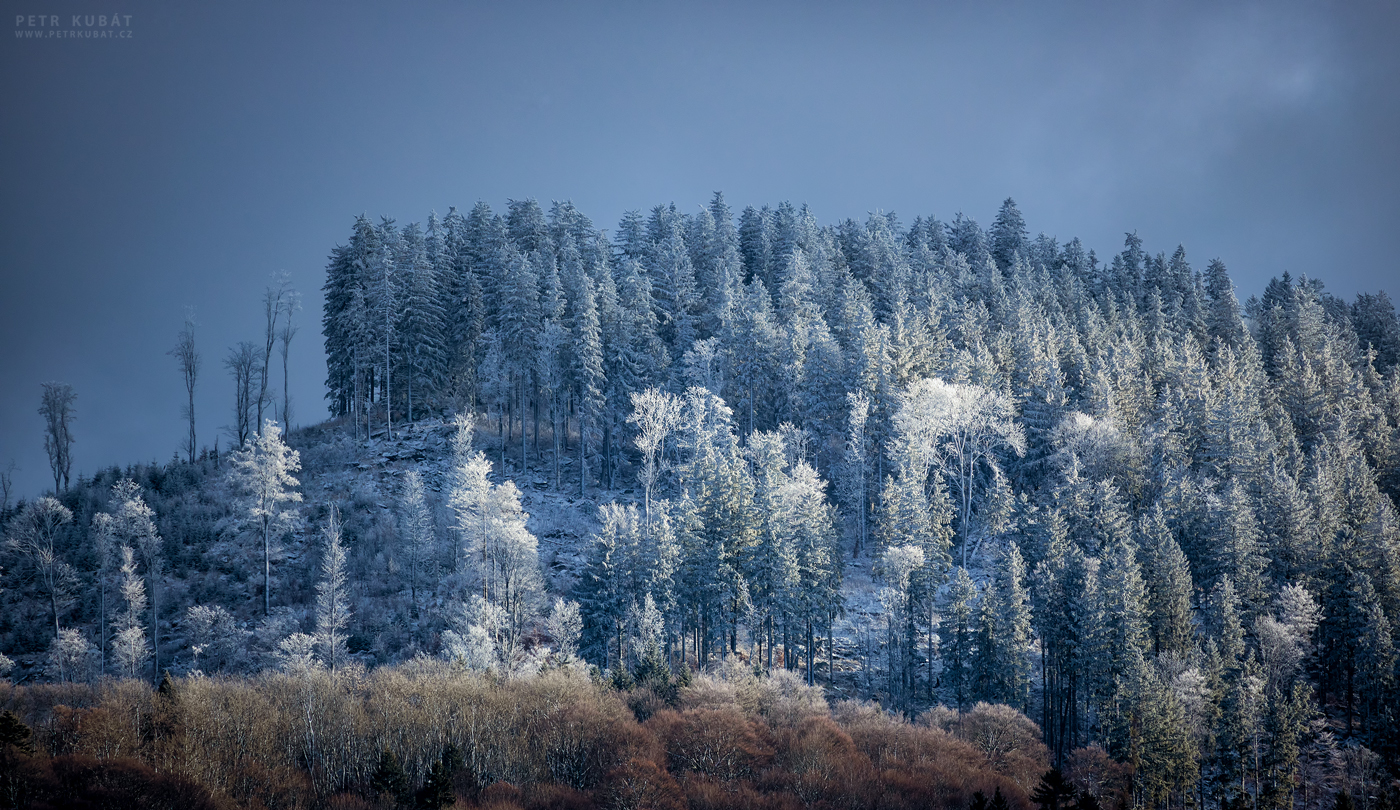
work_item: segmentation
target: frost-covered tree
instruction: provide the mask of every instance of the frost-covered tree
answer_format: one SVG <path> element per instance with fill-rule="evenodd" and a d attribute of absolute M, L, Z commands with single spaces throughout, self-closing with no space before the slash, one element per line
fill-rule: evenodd
<path fill-rule="evenodd" d="M 240 661 L 249 633 L 241 628 L 235 618 L 226 608 L 216 605 L 193 605 L 186 611 L 184 625 L 189 641 L 192 660 L 190 668 L 192 672 L 215 672 L 222 669 L 235 667 Z"/>
<path fill-rule="evenodd" d="M 263 552 L 264 614 L 270 616 L 271 563 L 275 543 L 300 524 L 299 504 L 303 496 L 293 488 L 300 485 L 294 474 L 301 469 L 299 452 L 288 447 L 282 439 L 280 426 L 269 419 L 261 435 L 252 441 L 247 448 L 236 451 L 230 456 L 229 481 L 239 495 L 237 505 L 242 524 L 256 530 L 260 538 Z"/>
<path fill-rule="evenodd" d="M 416 470 L 410 470 L 404 478 L 400 517 L 404 557 L 402 564 L 408 574 L 412 609 L 416 616 L 419 609 L 418 589 L 421 580 L 427 585 L 435 568 L 432 551 L 435 545 L 436 534 L 433 516 L 427 504 L 422 475 Z"/>
<path fill-rule="evenodd" d="M 490 465 L 482 452 L 471 450 L 472 419 L 459 414 L 453 444 L 453 487 L 448 502 L 456 517 L 456 527 L 466 549 L 467 558 L 473 561 L 483 604 L 500 614 L 502 620 L 492 625 L 504 661 L 509 665 L 520 650 L 520 643 L 527 624 L 533 618 L 543 591 L 536 539 L 526 528 L 527 517 L 520 505 L 520 493 L 512 481 L 494 486 L 489 479 Z"/>
<path fill-rule="evenodd" d="M 905 637 L 914 624 L 914 603 L 911 581 L 912 573 L 925 564 L 925 554 L 921 547 L 911 544 L 886 547 L 880 561 L 880 568 L 886 585 L 879 594 L 886 613 L 889 659 L 889 690 L 896 704 L 907 709 L 914 686 L 912 679 L 914 664 L 911 659 L 914 648 L 913 640 Z"/>
<path fill-rule="evenodd" d="M 144 567 L 147 586 L 143 600 L 148 596 L 151 608 L 150 621 L 150 638 L 153 663 L 153 681 L 160 674 L 160 605 L 161 585 L 164 569 L 163 543 L 154 523 L 155 512 L 144 502 L 140 485 L 129 479 L 122 479 L 112 487 L 110 530 L 116 542 L 134 549 Z"/>
<path fill-rule="evenodd" d="M 577 653 L 583 626 L 579 603 L 556 597 L 553 607 L 545 623 L 546 631 L 554 642 L 557 654 L 562 661 L 571 661 Z"/>
<path fill-rule="evenodd" d="M 97 650 L 77 628 L 64 628 L 51 645 L 48 658 L 51 670 L 56 675 L 58 682 L 83 682 L 89 680 L 93 672 Z"/>
<path fill-rule="evenodd" d="M 56 641 L 62 633 L 60 617 L 73 604 L 78 583 L 77 572 L 61 555 L 56 544 L 60 533 L 73 519 L 72 511 L 52 497 L 45 496 L 29 504 L 8 526 L 8 547 L 23 556 L 32 567 L 37 588 L 48 603 Z"/>
<path fill-rule="evenodd" d="M 446 381 L 448 355 L 438 269 L 429 256 L 427 242 L 416 222 L 403 228 L 397 265 L 400 276 L 401 301 L 397 304 L 400 312 L 397 328 L 402 356 L 400 363 L 402 381 L 406 391 L 405 401 L 407 420 L 413 421 L 416 395 L 419 413 L 426 409 L 424 405 Z"/>
<path fill-rule="evenodd" d="M 147 597 L 144 583 L 138 574 L 134 553 L 130 546 L 123 545 L 121 549 L 120 588 L 126 609 L 117 616 L 114 626 L 113 649 L 119 672 L 126 678 L 137 678 L 151 654 L 151 647 L 142 627 L 147 606 Z"/>
<path fill-rule="evenodd" d="M 862 392 L 847 393 L 848 415 L 848 424 L 842 470 L 838 492 L 849 513 L 854 516 L 856 527 L 856 537 L 854 556 L 859 556 L 867 544 L 869 503 L 869 491 L 868 482 L 869 468 L 866 426 L 871 410 L 871 400 Z"/>
<path fill-rule="evenodd" d="M 319 579 L 316 586 L 316 644 L 322 664 L 333 673 L 348 657 L 345 629 L 351 617 L 348 595 L 348 581 L 345 549 L 341 542 L 341 527 L 338 509 L 332 505 L 323 533 L 324 541 Z"/>
<path fill-rule="evenodd" d="M 1031 620 L 1029 597 L 1025 584 L 1025 568 L 1023 559 L 1016 544 L 1011 543 L 1001 555 L 994 577 L 988 585 L 980 606 L 976 664 L 979 696 L 990 702 L 1005 703 L 1025 710 L 1029 701 Z"/>
<path fill-rule="evenodd" d="M 653 387 L 641 392 L 631 394 L 633 412 L 626 420 L 637 427 L 636 445 L 643 455 L 642 466 L 638 474 L 644 489 L 644 506 L 646 519 L 649 525 L 652 496 L 657 483 L 668 465 L 665 453 L 665 442 L 670 433 L 680 424 L 682 402 L 678 397 Z"/>
<path fill-rule="evenodd" d="M 978 588 L 965 568 L 958 566 L 954 572 L 947 597 L 947 604 L 943 612 L 948 618 L 948 638 L 943 647 L 945 680 L 944 688 L 952 703 L 960 708 L 972 700 L 976 687 L 974 681 L 974 655 L 976 647 L 976 601 L 978 597 Z"/>
<path fill-rule="evenodd" d="M 1006 486 L 998 453 L 1006 450 L 1022 457 L 1026 449 L 1024 431 L 1014 419 L 1014 407 L 1006 395 L 979 386 L 946 382 L 937 378 L 920 380 L 910 385 L 900 399 L 900 407 L 894 421 L 903 447 L 907 448 L 912 460 L 926 471 L 938 468 L 957 496 L 958 528 L 962 541 L 962 560 L 965 567 L 986 538 L 1000 530 L 1006 517 L 991 497 L 1005 492 Z"/>

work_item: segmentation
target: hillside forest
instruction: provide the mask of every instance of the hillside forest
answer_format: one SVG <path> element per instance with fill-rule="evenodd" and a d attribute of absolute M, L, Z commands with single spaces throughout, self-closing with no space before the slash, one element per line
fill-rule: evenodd
<path fill-rule="evenodd" d="M 210 378 L 189 319 L 170 355 L 185 384 L 188 436 L 173 459 L 70 476 L 76 391 L 48 382 L 40 406 L 55 486 L 46 496 L 1 505 L 0 664 L 0 806 L 269 807 L 630 807 L 1269 808 L 1400 808 L 1400 321 L 1385 291 L 1339 300 L 1316 278 L 1283 273 L 1242 303 L 1221 260 L 1193 267 L 1183 247 L 1155 253 L 1132 233 L 1111 257 L 1030 230 L 1009 198 L 991 224 L 880 213 L 827 226 L 790 202 L 733 213 L 720 193 L 691 214 L 663 204 L 602 231 L 569 203 L 508 202 L 406 224 L 361 216 L 328 256 L 322 318 L 330 421 L 296 429 L 285 375 L 300 297 L 280 278 L 264 294 L 265 334 L 229 349 Z M 194 388 L 232 383 L 231 427 L 198 441 Z"/>

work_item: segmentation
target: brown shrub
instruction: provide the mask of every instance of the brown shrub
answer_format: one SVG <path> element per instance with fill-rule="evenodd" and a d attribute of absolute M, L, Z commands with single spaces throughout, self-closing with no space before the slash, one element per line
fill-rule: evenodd
<path fill-rule="evenodd" d="M 525 810 L 523 803 L 523 794 L 520 788 L 507 782 L 496 782 L 484 789 L 481 793 L 478 806 L 484 810 Z"/>
<path fill-rule="evenodd" d="M 376 806 L 357 794 L 348 792 L 343 792 L 331 796 L 324 805 L 329 810 L 376 810 Z"/>
<path fill-rule="evenodd" d="M 637 757 L 655 757 L 656 749 L 655 741 L 629 715 L 607 710 L 595 703 L 574 703 L 561 706 L 553 711 L 540 715 L 527 731 L 538 747 L 546 775 L 540 782 L 556 782 L 576 789 L 587 790 L 596 787 L 610 771 Z"/>
<path fill-rule="evenodd" d="M 100 760 L 80 755 L 65 755 L 56 758 L 26 757 L 16 763 L 20 788 L 27 800 L 19 804 L 40 810 L 51 808 L 90 808 L 108 810 L 218 810 L 227 805 L 216 800 L 206 788 L 191 780 L 175 774 L 162 774 L 137 761 L 129 759 Z"/>
<path fill-rule="evenodd" d="M 1103 748 L 1096 744 L 1071 751 L 1066 761 L 1065 776 L 1073 784 L 1081 790 L 1087 791 L 1099 800 L 1101 807 L 1117 807 L 1129 794 L 1132 776 L 1132 766 L 1114 761 Z"/>
<path fill-rule="evenodd" d="M 671 775 L 647 759 L 634 758 L 609 774 L 603 791 L 607 798 L 608 806 L 617 810 L 682 810 L 686 807 L 685 796 Z"/>
<path fill-rule="evenodd" d="M 761 735 L 761 730 L 734 708 L 722 709 L 691 709 L 679 713 L 667 710 L 657 713 L 643 726 L 653 733 L 665 752 L 668 769 L 674 773 L 691 772 L 726 781 L 744 780 L 766 766 L 774 753 Z"/>
<path fill-rule="evenodd" d="M 525 805 L 528 810 L 594 810 L 599 806 L 591 794 L 563 785 L 550 783 L 548 784 L 527 786 L 525 793 Z"/>
<path fill-rule="evenodd" d="M 864 807 L 878 792 L 878 776 L 869 758 L 857 748 L 850 735 L 829 717 L 809 717 L 794 728 L 786 728 L 775 731 L 778 753 L 775 763 L 778 767 L 766 772 L 763 786 L 770 791 L 781 789 L 790 791 L 808 807 L 821 803 L 833 807 Z"/>
<path fill-rule="evenodd" d="M 945 709 L 928 712 L 919 719 L 922 724 L 931 726 L 935 723 L 980 750 L 995 771 L 1010 778 L 1019 786 L 1022 793 L 1029 793 L 1049 767 L 1049 752 L 1042 740 L 1039 726 L 1010 706 L 978 702 L 972 709 L 961 714 Z"/>
<path fill-rule="evenodd" d="M 803 804 L 791 793 L 762 793 L 746 782 L 724 782 L 701 776 L 684 780 L 685 794 L 691 810 L 801 810 Z"/>

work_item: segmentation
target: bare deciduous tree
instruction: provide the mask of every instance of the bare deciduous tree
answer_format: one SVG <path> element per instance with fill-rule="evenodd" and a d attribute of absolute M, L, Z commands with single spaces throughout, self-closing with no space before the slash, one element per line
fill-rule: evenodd
<path fill-rule="evenodd" d="M 299 293 L 293 290 L 288 293 L 284 303 L 285 320 L 278 332 L 278 338 L 280 345 L 280 354 L 284 373 L 283 402 L 281 417 L 281 423 L 287 431 L 292 430 L 288 363 L 289 349 L 290 343 L 299 329 L 292 324 L 292 314 L 301 308 Z"/>
<path fill-rule="evenodd" d="M 187 403 L 182 406 L 182 414 L 188 422 L 188 434 L 185 444 L 185 448 L 189 462 L 193 462 L 197 451 L 194 398 L 196 382 L 200 364 L 200 357 L 195 346 L 193 309 L 189 308 L 186 313 L 184 324 L 175 346 L 168 354 L 176 358 L 180 365 L 182 376 L 187 392 Z"/>
<path fill-rule="evenodd" d="M 245 447 L 253 431 L 253 381 L 258 372 L 257 349 L 251 341 L 243 341 L 231 350 L 224 362 L 235 382 L 235 423 L 231 429 L 231 437 L 235 439 L 239 448 Z"/>
<path fill-rule="evenodd" d="M 0 515 L 8 510 L 10 496 L 13 486 L 13 474 L 18 468 L 16 464 L 13 460 L 9 460 L 3 470 L 0 470 Z"/>
<path fill-rule="evenodd" d="M 964 567 L 988 534 L 996 532 L 999 521 L 987 515 L 979 515 L 978 526 L 973 525 L 978 491 L 995 493 L 1008 490 L 996 454 L 1008 449 L 1020 457 L 1027 451 L 1024 428 L 1014 419 L 1015 407 L 1010 398 L 1003 393 L 972 384 L 950 383 L 935 378 L 915 381 L 902 396 L 895 422 L 899 437 L 924 473 L 937 468 L 951 484 L 956 495 Z"/>
<path fill-rule="evenodd" d="M 42 383 L 43 393 L 39 412 L 45 419 L 46 425 L 45 444 L 55 481 L 54 495 L 60 494 L 68 488 L 71 465 L 71 446 L 74 440 L 71 433 L 71 425 L 75 412 L 73 405 L 77 397 L 70 384 L 57 382 Z"/>
<path fill-rule="evenodd" d="M 274 274 L 275 285 L 266 287 L 263 299 L 265 319 L 265 335 L 261 363 L 258 369 L 259 379 L 259 389 L 256 405 L 256 429 L 261 436 L 264 422 L 263 412 L 264 406 L 270 404 L 268 387 L 272 354 L 278 337 L 278 324 L 284 311 L 289 307 L 289 300 L 295 293 L 291 290 L 289 275 L 284 271 Z"/>

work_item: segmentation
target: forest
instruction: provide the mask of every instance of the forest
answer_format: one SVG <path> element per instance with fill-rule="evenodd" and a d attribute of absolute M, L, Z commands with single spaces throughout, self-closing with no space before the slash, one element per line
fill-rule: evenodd
<path fill-rule="evenodd" d="M 513 201 L 498 215 L 486 203 L 407 225 L 360 216 L 327 261 L 322 320 L 331 421 L 288 431 L 291 402 L 276 399 L 273 353 L 292 343 L 296 294 L 282 281 L 266 290 L 264 340 L 241 343 L 222 360 L 236 395 L 224 448 L 198 445 L 193 395 L 201 360 L 189 321 L 172 352 L 189 392 L 187 440 L 173 459 L 69 477 L 71 388 L 46 384 L 41 408 L 55 485 L 50 495 L 3 506 L 0 686 L 1 806 L 62 806 L 65 789 L 100 807 L 140 794 L 143 806 L 822 807 L 1332 809 L 1400 808 L 1400 321 L 1385 291 L 1339 300 L 1317 278 L 1282 274 L 1242 304 L 1221 260 L 1194 269 L 1183 247 L 1152 253 L 1134 233 L 1113 256 L 1030 231 L 1010 198 L 991 224 L 879 213 L 829 226 L 790 202 L 733 213 L 720 193 L 691 214 L 669 204 L 630 213 L 608 234 L 568 203 Z"/>

